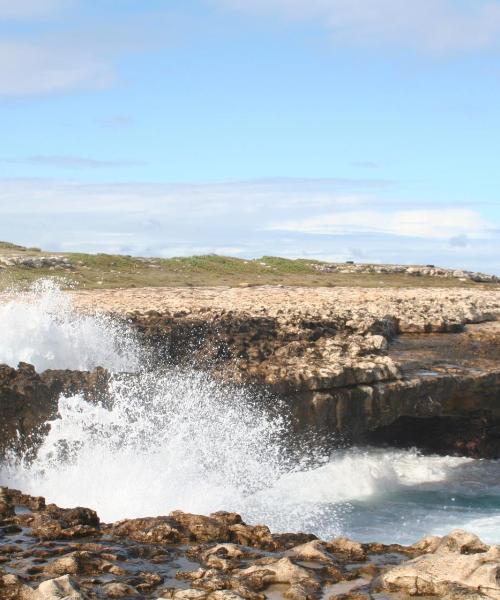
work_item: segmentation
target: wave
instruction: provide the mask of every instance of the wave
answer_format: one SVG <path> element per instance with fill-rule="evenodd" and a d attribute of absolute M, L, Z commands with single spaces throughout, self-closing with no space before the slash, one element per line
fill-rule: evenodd
<path fill-rule="evenodd" d="M 103 405 L 78 395 L 60 398 L 58 416 L 35 456 L 13 457 L 0 467 L 1 482 L 65 506 L 83 505 L 95 508 L 104 521 L 164 514 L 176 509 L 205 514 L 218 510 L 238 511 L 247 521 L 265 523 L 275 531 L 309 531 L 324 537 L 345 534 L 361 539 L 408 543 L 427 533 L 443 533 L 458 525 L 479 532 L 489 541 L 500 541 L 500 505 L 499 462 L 450 457 L 423 456 L 414 450 L 355 448 L 327 452 L 329 441 L 310 434 L 297 435 L 286 401 L 247 388 L 224 384 L 199 371 L 185 368 L 146 369 L 147 361 L 131 331 L 122 324 L 100 314 L 82 315 L 75 310 L 67 296 L 51 283 L 42 282 L 0 306 L 0 321 L 3 333 L 0 343 L 0 361 L 15 365 L 21 360 L 33 363 L 39 371 L 48 368 L 91 369 L 99 365 L 111 370 L 110 401 Z"/>
<path fill-rule="evenodd" d="M 10 293 L 10 299 L 0 304 L 0 325 L 2 332 L 0 339 L 0 362 L 15 367 L 21 361 L 33 364 L 39 372 L 49 369 L 92 370 L 99 365 L 115 372 L 126 371 L 135 371 L 140 368 L 141 358 L 140 352 L 132 330 L 123 323 L 97 312 L 93 314 L 82 314 L 73 307 L 69 295 L 62 292 L 58 285 L 51 280 L 39 280 L 27 292 Z"/>

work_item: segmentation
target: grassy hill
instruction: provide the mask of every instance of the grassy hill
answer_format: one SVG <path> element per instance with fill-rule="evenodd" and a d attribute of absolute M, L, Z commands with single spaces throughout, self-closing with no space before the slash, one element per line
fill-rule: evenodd
<path fill-rule="evenodd" d="M 26 285 L 41 277 L 53 277 L 63 280 L 63 285 L 68 287 L 93 288 L 139 287 L 210 286 L 222 285 L 229 286 L 261 285 L 272 284 L 314 286 L 412 287 L 476 287 L 485 285 L 489 288 L 498 284 L 480 284 L 469 281 L 465 282 L 455 278 L 416 276 L 399 273 L 341 273 L 323 272 L 317 269 L 324 264 L 319 261 L 301 259 L 295 260 L 266 256 L 259 259 L 242 259 L 215 255 L 169 258 L 145 258 L 120 255 L 73 253 L 49 253 L 36 248 L 27 248 L 6 242 L 0 242 L 0 290 L 13 286 Z"/>

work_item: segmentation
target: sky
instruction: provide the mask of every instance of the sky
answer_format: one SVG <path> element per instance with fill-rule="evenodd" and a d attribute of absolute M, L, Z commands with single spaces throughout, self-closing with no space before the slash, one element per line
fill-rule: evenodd
<path fill-rule="evenodd" d="M 0 0 L 0 239 L 56 251 L 74 250 L 164 256 L 216 253 L 245 257 L 272 255 L 342 261 L 430 264 L 500 273 L 500 0 L 119 0 Z"/>

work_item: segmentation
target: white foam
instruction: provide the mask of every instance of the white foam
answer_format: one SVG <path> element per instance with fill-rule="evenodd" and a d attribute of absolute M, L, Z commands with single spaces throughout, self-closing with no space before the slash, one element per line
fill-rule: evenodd
<path fill-rule="evenodd" d="M 39 372 L 49 368 L 58 369 L 91 370 L 99 365 L 113 371 L 131 371 L 139 368 L 139 354 L 131 331 L 104 314 L 83 315 L 75 310 L 68 295 L 63 293 L 55 283 L 49 280 L 41 280 L 33 285 L 28 292 L 16 294 L 15 298 L 0 303 L 0 363 L 16 366 L 21 361 L 33 364 Z"/>
<path fill-rule="evenodd" d="M 264 409 L 262 402 L 243 389 L 222 385 L 201 372 L 173 369 L 164 374 L 150 373 L 132 377 L 115 377 L 112 383 L 113 406 L 108 408 L 85 401 L 81 396 L 60 399 L 60 418 L 52 422 L 50 431 L 33 462 L 16 461 L 3 471 L 2 477 L 7 484 L 48 498 L 62 506 L 82 505 L 94 507 L 105 521 L 149 515 L 165 514 L 176 509 L 206 514 L 218 510 L 235 510 L 251 522 L 262 522 L 280 531 L 311 530 L 326 536 L 341 533 L 343 517 L 349 502 L 377 502 L 378 497 L 400 491 L 448 482 L 456 468 L 475 461 L 446 457 L 423 457 L 415 451 L 364 449 L 337 450 L 325 461 L 320 448 L 307 444 L 294 451 L 284 405 L 273 417 Z"/>
<path fill-rule="evenodd" d="M 207 375 L 193 370 L 172 369 L 161 372 L 141 372 L 133 376 L 115 375 L 111 385 L 111 407 L 94 404 L 79 396 L 59 399 L 59 413 L 34 460 L 14 460 L 0 469 L 2 483 L 42 496 L 62 506 L 88 506 L 96 509 L 103 520 L 159 515 L 178 509 L 206 514 L 216 510 L 235 510 L 250 522 L 263 522 L 276 531 L 312 531 L 324 537 L 346 532 L 357 537 L 408 543 L 429 532 L 444 533 L 459 525 L 485 535 L 487 541 L 500 541 L 499 497 L 500 462 L 421 455 L 417 452 L 370 448 L 338 450 L 325 457 L 318 439 L 298 439 L 292 432 L 285 405 L 269 397 L 264 403 L 249 390 L 217 383 Z M 32 291 L 0 306 L 0 361 L 15 365 L 21 360 L 34 363 L 38 370 L 53 368 L 91 369 L 99 364 L 116 372 L 141 369 L 141 353 L 128 329 L 103 316 L 80 316 L 65 295 L 51 284 L 40 283 Z"/>

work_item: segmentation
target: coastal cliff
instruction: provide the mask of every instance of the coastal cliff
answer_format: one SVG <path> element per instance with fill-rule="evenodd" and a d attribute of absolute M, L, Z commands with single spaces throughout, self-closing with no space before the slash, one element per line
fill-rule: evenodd
<path fill-rule="evenodd" d="M 155 367 L 182 365 L 208 370 L 221 381 L 262 387 L 287 401 L 295 418 L 294 427 L 330 434 L 337 444 L 365 443 L 420 447 L 428 451 L 490 457 L 500 457 L 500 322 L 500 290 L 299 288 L 267 287 L 185 289 L 187 288 L 72 291 L 72 300 L 80 312 L 102 311 L 126 322 L 137 332 Z M 24 364 L 17 370 L 7 366 L 0 369 L 0 391 L 3 416 L 2 447 L 21 444 L 57 414 L 57 398 L 83 390 L 88 397 L 101 400 L 106 397 L 106 372 L 48 371 L 38 374 Z"/>
<path fill-rule="evenodd" d="M 244 289 L 148 290 L 77 292 L 73 299 L 83 311 L 95 306 L 128 319 L 153 348 L 161 361 L 178 363 L 186 362 L 206 368 L 222 379 L 265 386 L 288 401 L 296 418 L 296 426 L 334 434 L 339 443 L 371 443 L 417 446 L 430 451 L 479 456 L 500 456 L 498 433 L 500 421 L 500 325 L 496 320 L 500 314 L 500 291 L 476 290 L 411 289 L 387 290 L 261 287 Z"/>

